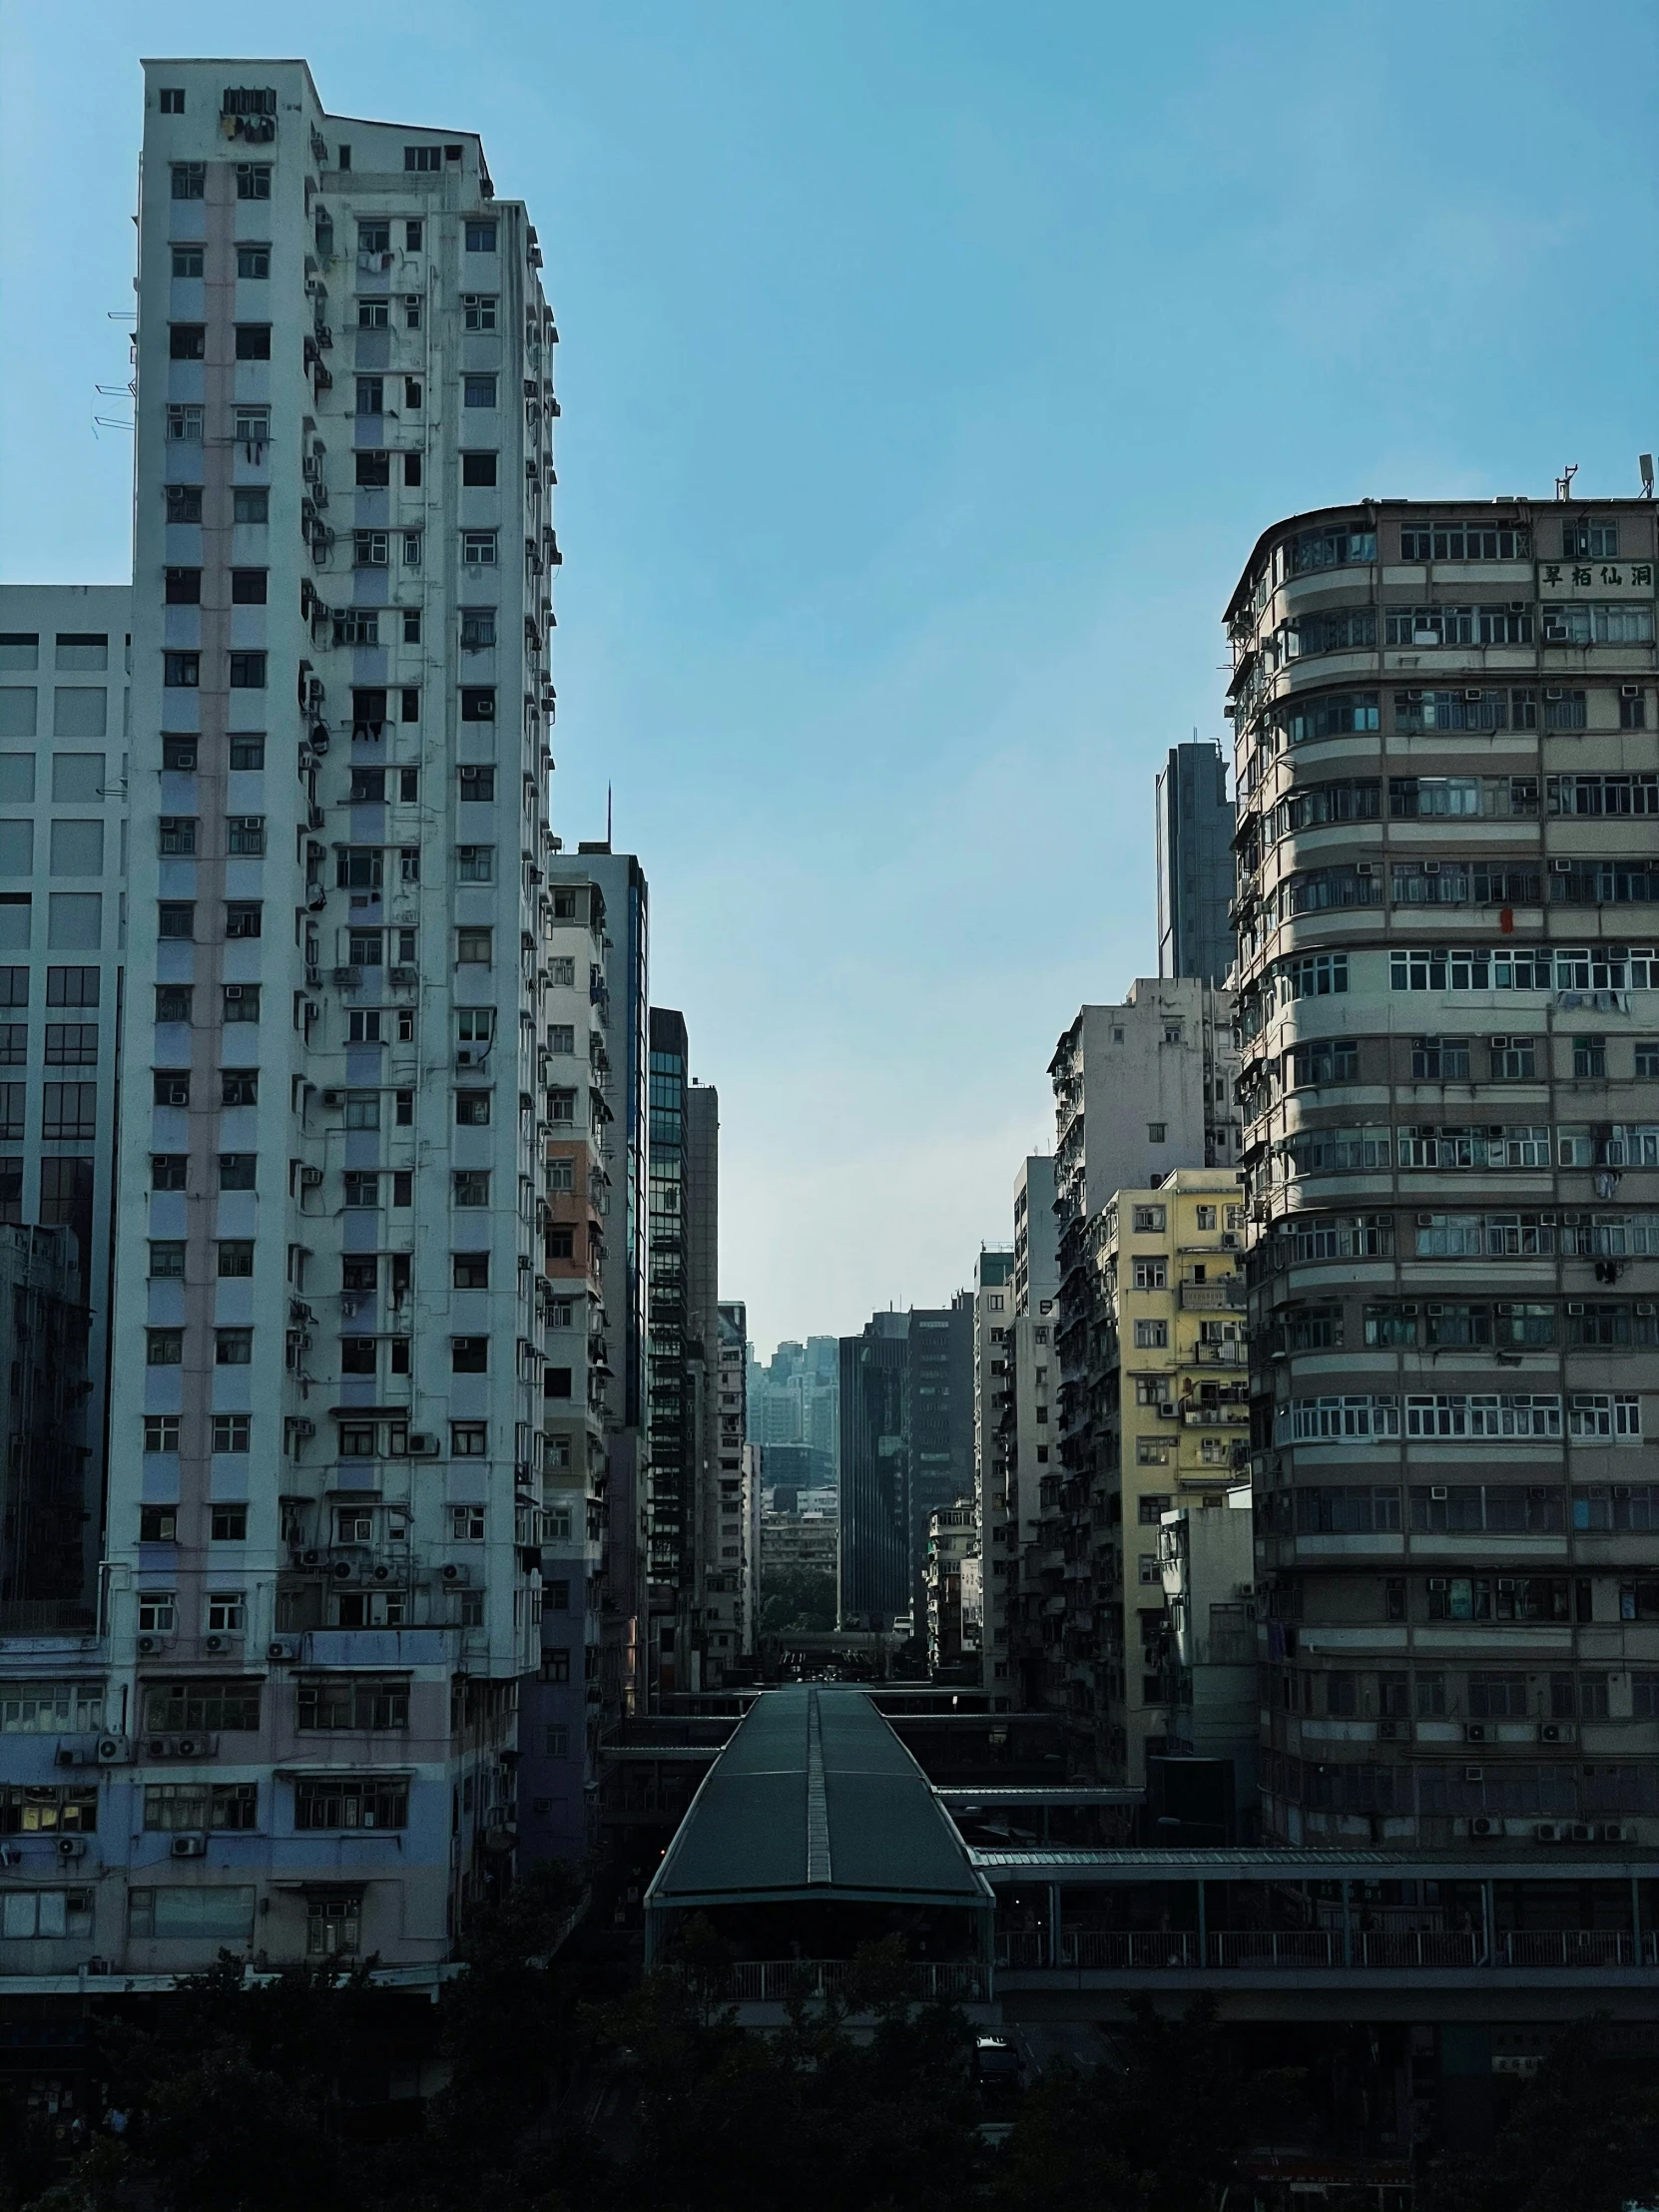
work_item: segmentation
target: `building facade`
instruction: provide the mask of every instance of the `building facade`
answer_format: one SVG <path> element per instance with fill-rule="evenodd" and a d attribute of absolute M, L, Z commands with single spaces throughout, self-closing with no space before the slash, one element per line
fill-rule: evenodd
<path fill-rule="evenodd" d="M 90 1948 L 138 1970 L 205 1963 L 222 1943 L 279 1960 L 372 1949 L 388 1962 L 436 1961 L 514 1858 L 520 1685 L 540 1672 L 544 1375 L 553 1330 L 540 1298 L 549 1075 L 540 1028 L 545 954 L 553 390 L 540 251 L 522 204 L 496 200 L 477 138 L 329 117 L 301 63 L 148 63 L 139 252 L 127 1001 L 120 1171 L 132 1258 L 116 1282 L 115 1331 L 136 1350 L 112 1381 L 106 1607 L 110 1659 L 93 1796 L 83 1868 Z"/>
<path fill-rule="evenodd" d="M 1652 504 L 1375 502 L 1285 519 L 1258 541 L 1228 610 L 1236 736 L 1240 1068 L 1251 1219 L 1252 1453 L 1264 1605 L 1263 1814 L 1268 1837 L 1442 1844 L 1462 1839 L 1659 1838 L 1659 1613 L 1646 1453 L 1653 1422 L 1659 1248 L 1659 756 Z"/>
<path fill-rule="evenodd" d="M 936 1507 L 929 1513 L 923 1578 L 924 1590 L 926 1653 L 929 1669 L 935 1675 L 977 1655 L 963 1650 L 963 1572 L 971 1556 L 976 1562 L 978 1538 L 973 1500 L 963 1498 L 946 1507 Z"/>
<path fill-rule="evenodd" d="M 1034 1154 L 1023 1161 L 1014 1186 L 1012 1306 L 1001 1340 L 1001 1392 L 979 1495 L 980 1562 L 977 1578 L 982 1686 L 1004 1697 L 1019 1699 L 1024 1678 L 1017 1650 L 1026 1583 L 1037 1590 L 1031 1551 L 1042 1525 L 1041 1485 L 1058 1463 L 1058 1431 L 1054 1421 L 1058 1398 L 1058 1228 L 1053 1157 Z"/>
<path fill-rule="evenodd" d="M 124 587 L 0 585 L 0 1225 L 71 1229 L 77 1286 L 57 1293 L 85 1312 L 85 1351 L 71 1380 L 81 1390 L 68 1457 L 56 1459 L 48 1492 L 14 1474 L 0 1524 L 0 1635 L 82 1629 L 95 1624 L 104 1489 L 114 1230 L 118 1066 L 125 955 L 123 890 L 126 859 L 131 593 Z"/>
<path fill-rule="evenodd" d="M 689 1648 L 684 1645 L 683 1595 L 692 1572 L 694 1503 L 701 1417 L 701 1359 L 693 1354 L 689 1300 L 691 1265 L 688 1178 L 689 1043 L 683 1015 L 654 1005 L 649 1010 L 649 1208 L 647 1344 L 648 1581 L 647 1673 L 651 1700 L 689 1688 Z"/>
<path fill-rule="evenodd" d="M 1234 879 L 1233 852 L 1234 807 L 1228 796 L 1226 759 L 1217 747 L 1196 742 L 1173 747 L 1156 781 L 1156 844 L 1158 915 L 1158 974 L 1164 978 L 1195 978 L 1219 987 L 1227 983 L 1234 952 L 1230 913 Z"/>
<path fill-rule="evenodd" d="M 1038 1484 L 1040 1521 L 1021 1587 L 1026 1702 L 1067 1715 L 1074 1764 L 1106 1781 L 1142 1784 L 1148 1750 L 1162 1751 L 1168 1722 L 1162 1662 L 1166 1624 L 1157 1539 L 1162 1515 L 1176 1504 L 1221 1495 L 1234 1480 L 1234 1444 L 1248 1433 L 1247 1361 L 1244 1341 L 1243 1192 L 1232 1170 L 1182 1169 L 1152 1188 L 1121 1190 L 1076 1232 L 1081 1259 L 1064 1274 L 1058 1312 L 1058 1458 Z"/>
<path fill-rule="evenodd" d="M 716 1388 L 710 1393 L 715 1425 L 713 1456 L 704 1480 L 699 1516 L 701 1537 L 696 1627 L 701 1637 L 703 1684 L 711 1689 L 720 1687 L 726 1676 L 753 1649 L 755 1590 L 760 1558 L 750 1541 L 750 1505 L 746 1459 L 747 1421 L 747 1314 L 742 1302 L 718 1302 L 716 1321 L 717 1349 Z"/>
<path fill-rule="evenodd" d="M 1218 1782 L 1212 1802 L 1224 1834 L 1209 1834 L 1202 1841 L 1219 1844 L 1253 1836 L 1257 1815 L 1258 1684 L 1252 1496 L 1249 1483 L 1173 1507 L 1161 1516 L 1158 1547 L 1166 1621 L 1163 1666 L 1167 1757 L 1210 1763 Z"/>

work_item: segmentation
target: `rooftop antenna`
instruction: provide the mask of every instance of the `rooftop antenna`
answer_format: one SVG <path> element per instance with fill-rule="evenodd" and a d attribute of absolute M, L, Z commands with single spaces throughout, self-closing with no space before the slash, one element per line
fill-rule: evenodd
<path fill-rule="evenodd" d="M 1652 455 L 1644 453 L 1639 456 L 1639 469 L 1642 485 L 1642 496 L 1651 499 L 1654 495 L 1654 464 Z"/>
<path fill-rule="evenodd" d="M 608 781 L 607 790 L 607 833 L 606 837 L 607 849 L 612 843 L 612 785 Z"/>
<path fill-rule="evenodd" d="M 1565 468 L 1563 473 L 1556 478 L 1556 497 L 1558 501 L 1565 501 L 1570 498 L 1572 481 L 1578 472 L 1578 464 L 1570 464 Z"/>

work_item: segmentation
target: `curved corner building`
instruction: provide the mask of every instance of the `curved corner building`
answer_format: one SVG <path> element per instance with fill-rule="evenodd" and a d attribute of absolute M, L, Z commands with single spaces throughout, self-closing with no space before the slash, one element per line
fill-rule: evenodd
<path fill-rule="evenodd" d="M 1489 503 L 1375 501 L 1284 519 L 1261 536 L 1228 608 L 1236 744 L 1240 1069 L 1251 1221 L 1252 1460 L 1264 1636 L 1263 1817 L 1269 1841 L 1651 1843 L 1659 1832 L 1659 716 L 1655 693 L 1655 509 L 1646 501 Z"/>

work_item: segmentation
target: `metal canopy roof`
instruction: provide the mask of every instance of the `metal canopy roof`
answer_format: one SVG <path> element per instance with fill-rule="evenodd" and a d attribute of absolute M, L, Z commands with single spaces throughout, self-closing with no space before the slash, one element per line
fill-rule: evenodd
<path fill-rule="evenodd" d="M 1358 1880 L 1430 1880 L 1434 1881 L 1648 1879 L 1659 1876 L 1659 1856 L 1647 1851 L 1528 1848 L 1508 1851 L 1499 1843 L 1460 1854 L 1426 1851 L 1254 1849 L 1073 1848 L 1040 1845 L 1008 1850 L 969 1848 L 973 1865 L 989 1877 L 1004 1881 L 1011 1877 L 1076 1884 L 1128 1885 L 1202 1881 L 1244 1883 Z"/>
<path fill-rule="evenodd" d="M 916 1763 L 862 1690 L 802 1684 L 769 1691 L 756 1701 L 706 1776 L 646 1896 L 653 1909 L 792 1900 L 912 1903 L 987 1911 L 992 1896 Z"/>

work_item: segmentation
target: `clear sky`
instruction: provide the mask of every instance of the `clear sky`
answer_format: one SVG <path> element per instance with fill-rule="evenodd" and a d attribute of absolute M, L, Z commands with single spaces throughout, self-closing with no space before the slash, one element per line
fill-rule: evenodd
<path fill-rule="evenodd" d="M 123 377 L 142 55 L 280 52 L 304 55 L 331 110 L 481 131 L 499 191 L 530 202 L 562 332 L 555 824 L 569 841 L 601 833 L 612 783 L 617 843 L 640 852 L 652 882 L 655 997 L 687 1012 L 696 1071 L 722 1091 L 722 1295 L 748 1298 L 756 1340 L 854 1330 L 874 1306 L 945 1301 L 983 1242 L 1007 1241 L 1017 1160 L 1052 1136 L 1045 1063 L 1074 1010 L 1155 967 L 1151 778 L 1170 742 L 1223 733 L 1220 610 L 1259 530 L 1282 513 L 1361 495 L 1548 493 L 1568 461 L 1584 491 L 1634 492 L 1638 450 L 1659 448 L 1654 259 L 1659 12 L 1651 2 L 1131 6 L 1123 0 L 292 0 L 278 10 L 232 0 L 0 0 L 0 574 L 15 580 L 117 580 L 129 558 L 130 440 L 93 427 L 96 385 Z"/>

